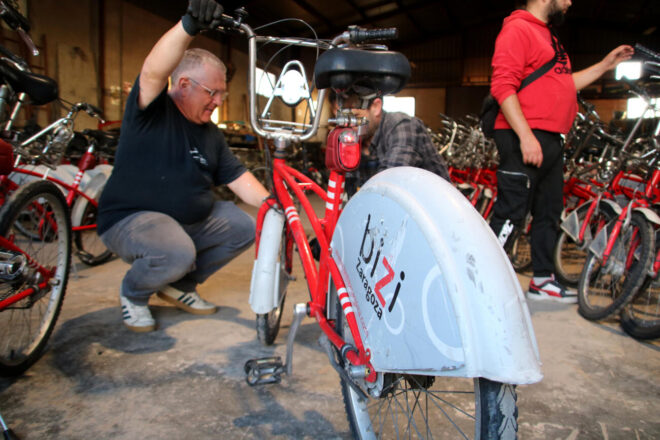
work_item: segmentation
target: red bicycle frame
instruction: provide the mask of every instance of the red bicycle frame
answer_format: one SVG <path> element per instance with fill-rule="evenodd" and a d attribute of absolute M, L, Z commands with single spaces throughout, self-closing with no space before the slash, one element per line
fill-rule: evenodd
<path fill-rule="evenodd" d="M 346 358 L 355 365 L 363 365 L 368 369 L 369 373 L 366 379 L 370 381 L 376 380 L 376 374 L 369 364 L 369 354 L 363 345 L 346 288 L 336 262 L 330 254 L 330 241 L 341 212 L 342 198 L 345 175 L 339 172 L 332 171 L 329 178 L 328 190 L 324 191 L 321 187 L 301 172 L 287 165 L 283 158 L 274 158 L 273 163 L 273 176 L 274 192 L 278 206 L 271 199 L 263 204 L 258 212 L 256 248 L 258 253 L 262 225 L 267 211 L 272 208 L 282 209 L 286 217 L 287 229 L 291 234 L 287 233 L 287 237 L 292 236 L 298 250 L 310 294 L 309 311 L 330 341 L 341 351 L 347 343 L 338 334 L 333 323 L 326 318 L 325 313 L 329 279 L 333 280 L 354 341 L 356 351 L 350 350 L 346 351 Z M 314 259 L 311 248 L 289 190 L 300 203 L 314 231 L 321 250 L 318 265 Z M 306 193 L 309 189 L 318 195 L 325 204 L 324 217 L 318 218 Z M 287 264 L 289 264 L 290 247 L 287 243 Z"/>
<path fill-rule="evenodd" d="M 39 178 L 48 180 L 67 190 L 66 201 L 68 207 L 71 208 L 76 197 L 83 197 L 95 207 L 98 207 L 98 203 L 95 199 L 79 189 L 80 183 L 85 172 L 96 167 L 96 159 L 93 153 L 92 147 L 82 155 L 78 163 L 78 171 L 71 185 L 59 179 L 51 176 L 47 173 L 42 173 L 17 166 L 15 166 L 12 172 L 33 176 Z M 2 202 L 4 202 L 8 193 L 17 189 L 19 185 L 10 179 L 8 175 L 2 175 L 0 178 L 0 186 L 2 193 Z M 96 224 L 72 226 L 72 232 L 78 232 L 97 228 Z"/>

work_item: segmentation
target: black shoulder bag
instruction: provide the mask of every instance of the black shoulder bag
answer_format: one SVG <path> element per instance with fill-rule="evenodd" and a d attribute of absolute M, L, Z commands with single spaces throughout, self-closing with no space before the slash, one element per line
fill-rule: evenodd
<path fill-rule="evenodd" d="M 489 138 L 492 138 L 494 134 L 494 124 L 499 111 L 499 105 L 495 98 L 490 93 L 483 99 L 481 110 L 479 116 L 481 129 L 485 136 Z M 523 79 L 517 93 L 550 70 L 558 60 L 560 44 L 555 35 L 551 30 L 553 47 L 555 54 L 552 59 Z"/>

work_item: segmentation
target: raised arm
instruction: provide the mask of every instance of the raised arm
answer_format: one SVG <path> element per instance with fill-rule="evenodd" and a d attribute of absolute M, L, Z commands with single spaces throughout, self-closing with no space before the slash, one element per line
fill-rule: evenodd
<path fill-rule="evenodd" d="M 606 71 L 613 69 L 621 62 L 630 59 L 634 53 L 634 49 L 628 45 L 621 45 L 612 51 L 601 61 L 583 70 L 573 73 L 573 77 L 576 89 L 579 91 L 601 77 Z"/>
<path fill-rule="evenodd" d="M 163 89 L 166 85 L 169 77 L 181 60 L 185 51 L 195 36 L 201 31 L 215 28 L 219 25 L 223 9 L 215 0 L 190 0 L 186 13 L 178 23 L 161 37 L 147 56 L 141 69 L 139 85 L 139 107 L 143 109 L 149 105 Z"/>

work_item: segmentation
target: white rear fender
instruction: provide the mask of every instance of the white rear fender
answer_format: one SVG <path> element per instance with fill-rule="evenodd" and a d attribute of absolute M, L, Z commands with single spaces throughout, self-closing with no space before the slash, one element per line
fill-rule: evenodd
<path fill-rule="evenodd" d="M 488 225 L 458 190 L 435 174 L 417 168 L 401 167 L 387 170 L 376 175 L 348 202 L 340 218 L 332 240 L 332 250 L 347 285 L 364 345 L 371 351 L 371 361 L 376 370 L 486 378 L 506 383 L 521 384 L 537 382 L 542 378 L 538 351 L 529 313 L 518 279 L 498 241 Z"/>
<path fill-rule="evenodd" d="M 284 226 L 284 215 L 278 210 L 270 208 L 265 216 L 261 233 L 257 258 L 254 263 L 251 282 L 249 302 L 252 309 L 256 314 L 264 314 L 269 312 L 277 306 L 279 296 L 281 271 L 279 258 L 282 233 Z"/>

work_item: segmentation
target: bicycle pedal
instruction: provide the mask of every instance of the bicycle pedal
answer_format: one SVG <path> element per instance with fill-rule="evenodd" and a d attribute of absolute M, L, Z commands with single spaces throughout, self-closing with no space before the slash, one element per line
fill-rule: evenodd
<path fill-rule="evenodd" d="M 273 357 L 257 359 L 252 359 L 247 361 L 244 366 L 244 370 L 246 374 L 246 382 L 251 386 L 282 382 L 281 381 L 281 374 L 286 370 L 280 356 L 276 357 Z"/>

